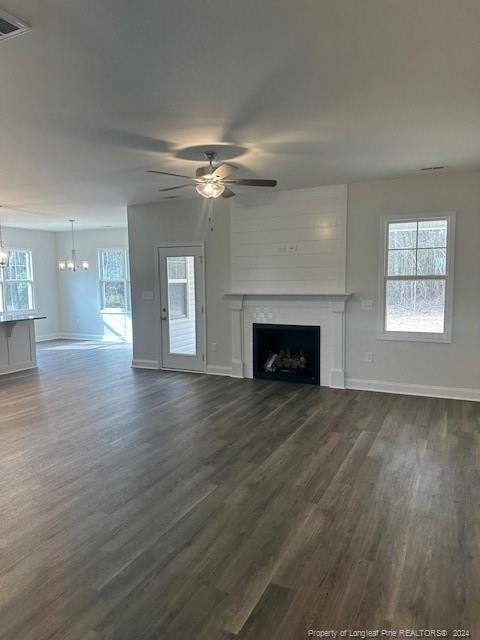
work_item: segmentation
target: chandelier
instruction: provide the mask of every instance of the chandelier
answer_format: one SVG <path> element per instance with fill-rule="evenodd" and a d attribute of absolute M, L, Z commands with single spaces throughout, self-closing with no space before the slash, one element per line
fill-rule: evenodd
<path fill-rule="evenodd" d="M 84 270 L 88 270 L 89 264 L 87 260 L 83 260 L 77 263 L 77 259 L 75 246 L 74 233 L 74 219 L 70 219 L 69 221 L 71 224 L 71 234 L 72 242 L 71 257 L 67 259 L 58 261 L 58 269 L 61 271 L 69 271 L 74 272 L 80 269 Z"/>

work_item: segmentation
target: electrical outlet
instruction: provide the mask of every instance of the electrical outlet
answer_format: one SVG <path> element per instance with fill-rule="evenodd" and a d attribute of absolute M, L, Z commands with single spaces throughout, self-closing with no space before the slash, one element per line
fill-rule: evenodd
<path fill-rule="evenodd" d="M 211 343 L 212 351 L 216 351 L 217 349 L 217 342 L 213 342 Z"/>
<path fill-rule="evenodd" d="M 374 360 L 373 353 L 374 352 L 366 351 L 368 352 L 364 352 L 363 358 L 363 362 L 366 363 L 373 363 L 373 358 Z"/>

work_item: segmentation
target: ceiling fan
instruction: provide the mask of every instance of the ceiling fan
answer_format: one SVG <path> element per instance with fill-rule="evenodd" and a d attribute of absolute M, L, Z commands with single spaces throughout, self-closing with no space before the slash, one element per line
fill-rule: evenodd
<path fill-rule="evenodd" d="M 274 187 L 278 184 L 276 180 L 237 178 L 230 176 L 238 169 L 234 166 L 226 163 L 222 163 L 215 166 L 213 163 L 217 155 L 216 151 L 206 151 L 204 155 L 210 164 L 197 168 L 195 177 L 191 177 L 179 174 L 166 172 L 155 170 L 149 170 L 150 173 L 179 177 L 189 180 L 189 183 L 176 186 L 159 189 L 162 192 L 180 189 L 191 186 L 195 186 L 197 192 L 204 197 L 211 199 L 221 196 L 225 198 L 233 197 L 235 194 L 230 187 L 235 185 L 257 187 Z"/>

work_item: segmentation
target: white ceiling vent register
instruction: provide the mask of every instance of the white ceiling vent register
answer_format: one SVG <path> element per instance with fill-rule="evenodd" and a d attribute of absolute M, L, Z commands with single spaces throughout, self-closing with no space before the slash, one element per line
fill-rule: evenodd
<path fill-rule="evenodd" d="M 18 35 L 25 33 L 31 30 L 31 28 L 28 24 L 23 21 L 0 9 L 0 41 Z"/>

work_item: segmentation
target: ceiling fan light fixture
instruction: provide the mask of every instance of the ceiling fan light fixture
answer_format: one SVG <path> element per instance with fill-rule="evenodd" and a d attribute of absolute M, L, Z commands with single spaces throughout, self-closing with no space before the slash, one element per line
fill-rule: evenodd
<path fill-rule="evenodd" d="M 216 198 L 222 195 L 225 189 L 225 187 L 222 183 L 217 180 L 207 180 L 200 183 L 196 186 L 196 191 L 201 195 L 206 198 Z"/>
<path fill-rule="evenodd" d="M 186 175 L 158 170 L 149 170 L 149 173 L 171 176 L 188 180 L 189 182 L 175 186 L 164 187 L 158 190 L 161 192 L 169 192 L 175 190 L 182 189 L 186 187 L 195 186 L 196 192 L 203 197 L 209 199 L 214 199 L 219 197 L 230 198 L 236 195 L 230 187 L 235 185 L 251 187 L 277 187 L 277 181 L 272 179 L 240 178 L 231 177 L 231 175 L 238 167 L 227 163 L 213 164 L 217 154 L 214 150 L 208 150 L 203 153 L 208 161 L 208 166 L 202 166 L 197 168 L 194 177 Z"/>

